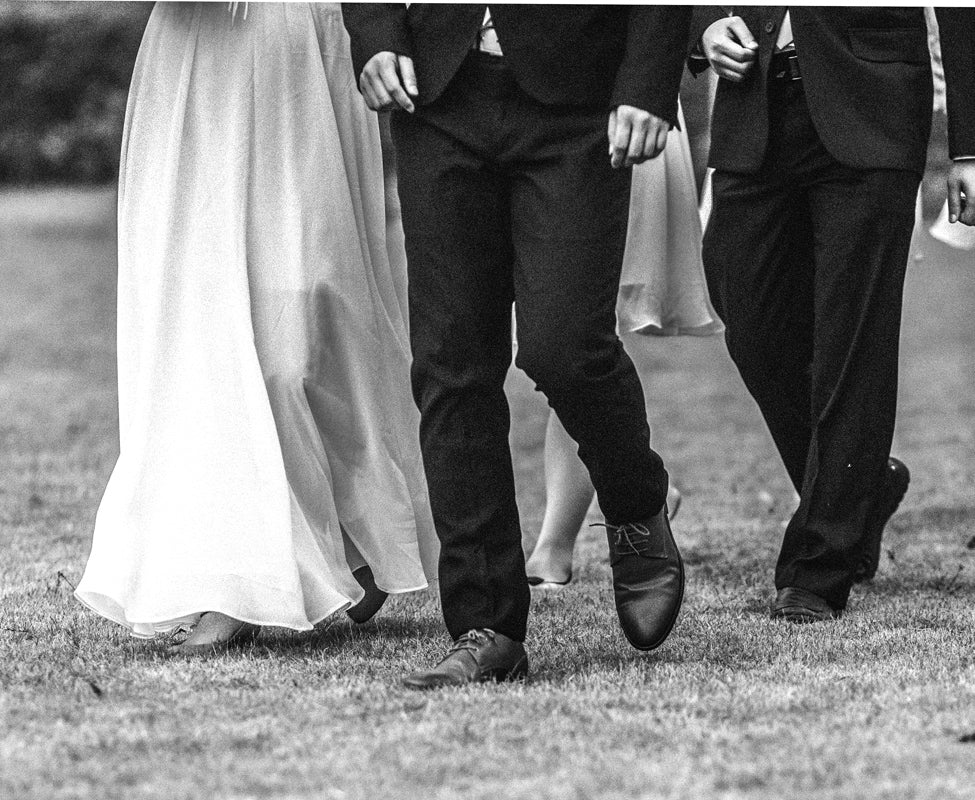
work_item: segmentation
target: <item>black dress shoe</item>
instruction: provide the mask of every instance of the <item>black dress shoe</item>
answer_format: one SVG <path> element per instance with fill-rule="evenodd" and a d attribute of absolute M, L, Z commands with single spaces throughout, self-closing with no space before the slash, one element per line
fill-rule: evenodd
<path fill-rule="evenodd" d="M 365 594 L 360 602 L 345 611 L 351 619 L 358 624 L 363 624 L 373 617 L 380 609 L 388 597 L 387 593 L 377 587 L 372 570 L 367 566 L 363 566 L 353 571 L 353 576 L 364 590 Z"/>
<path fill-rule="evenodd" d="M 631 523 L 618 526 L 607 526 L 610 556 L 613 575 L 615 603 L 624 635 L 635 648 L 645 651 L 653 650 L 663 643 L 675 624 L 682 602 L 684 590 L 684 569 L 682 560 L 670 528 L 666 505 L 657 515 L 641 523 Z"/>
<path fill-rule="evenodd" d="M 819 596 L 805 589 L 794 587 L 787 587 L 778 591 L 771 614 L 772 619 L 780 619 L 796 623 L 809 623 L 829 620 L 838 618 L 842 612 L 831 607 L 827 601 Z"/>
<path fill-rule="evenodd" d="M 883 533 L 887 523 L 896 510 L 906 494 L 910 481 L 910 472 L 904 463 L 893 457 L 888 459 L 883 492 L 868 518 L 864 539 L 863 551 L 854 576 L 855 582 L 870 581 L 875 575 L 879 566 Z"/>
<path fill-rule="evenodd" d="M 527 677 L 528 669 L 527 655 L 523 644 L 490 629 L 472 629 L 456 640 L 443 660 L 432 669 L 413 673 L 403 678 L 403 684 L 410 689 L 422 690 L 484 682 L 520 680 Z"/>

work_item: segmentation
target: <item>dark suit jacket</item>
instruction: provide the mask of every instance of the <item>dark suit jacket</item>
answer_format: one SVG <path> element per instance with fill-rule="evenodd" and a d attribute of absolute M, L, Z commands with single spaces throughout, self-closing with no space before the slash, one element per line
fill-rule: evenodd
<path fill-rule="evenodd" d="M 676 124 L 678 91 L 691 19 L 691 8 L 674 6 L 534 5 L 490 4 L 492 17 L 507 61 L 521 89 L 541 103 L 549 105 L 602 106 L 633 105 Z M 377 4 L 343 3 L 343 16 L 350 35 L 356 77 L 370 58 L 382 50 L 412 56 L 417 75 L 420 105 L 433 103 L 453 77 L 474 42 L 484 15 L 485 5 Z"/>
<path fill-rule="evenodd" d="M 857 168 L 896 168 L 923 172 L 932 113 L 932 81 L 925 20 L 921 8 L 867 7 L 791 7 L 790 16 L 808 107 L 821 140 L 834 159 Z M 786 7 L 742 7 L 733 9 L 746 23 L 759 45 L 759 62 L 742 83 L 720 80 L 713 113 L 710 165 L 721 170 L 749 173 L 760 169 L 768 138 L 767 74 L 769 62 Z M 975 155 L 975 8 L 937 9 L 949 105 L 949 146 L 951 156 Z M 710 6 L 695 11 L 694 29 L 697 36 L 727 11 Z M 708 62 L 689 60 L 692 71 L 704 70 Z"/>

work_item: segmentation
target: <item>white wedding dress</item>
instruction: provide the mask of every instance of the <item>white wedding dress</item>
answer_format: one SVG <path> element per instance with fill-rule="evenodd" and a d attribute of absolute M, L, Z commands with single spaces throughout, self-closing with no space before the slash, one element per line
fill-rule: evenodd
<path fill-rule="evenodd" d="M 424 588 L 434 573 L 437 549 L 418 447 L 418 417 L 410 395 L 405 260 L 398 217 L 386 217 L 378 122 L 356 91 L 348 44 L 338 5 L 254 3 L 232 15 L 225 3 L 158 3 L 152 12 L 135 67 L 126 119 L 119 187 L 118 347 L 120 456 L 98 511 L 91 553 L 76 597 L 100 614 L 146 636 L 192 622 L 204 611 L 218 611 L 245 622 L 303 630 L 364 596 L 351 570 L 368 563 L 379 587 L 393 594 Z"/>

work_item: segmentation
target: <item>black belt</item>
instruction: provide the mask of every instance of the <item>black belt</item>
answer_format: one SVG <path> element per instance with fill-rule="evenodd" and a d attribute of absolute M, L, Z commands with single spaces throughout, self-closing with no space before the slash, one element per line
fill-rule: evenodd
<path fill-rule="evenodd" d="M 798 57 L 795 49 L 790 49 L 773 53 L 770 61 L 769 74 L 769 80 L 772 82 L 787 82 L 798 81 L 802 79 Z"/>

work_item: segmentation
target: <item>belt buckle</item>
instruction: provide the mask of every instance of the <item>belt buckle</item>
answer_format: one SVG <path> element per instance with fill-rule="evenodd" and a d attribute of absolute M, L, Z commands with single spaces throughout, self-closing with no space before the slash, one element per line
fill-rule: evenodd
<path fill-rule="evenodd" d="M 773 63 L 776 68 L 772 74 L 772 78 L 777 81 L 786 82 L 794 82 L 802 79 L 797 52 L 792 48 L 787 50 L 779 51 L 773 54 Z"/>
<path fill-rule="evenodd" d="M 798 57 L 795 50 L 789 52 L 787 58 L 787 69 L 786 71 L 791 81 L 801 80 L 802 76 L 800 70 Z"/>

